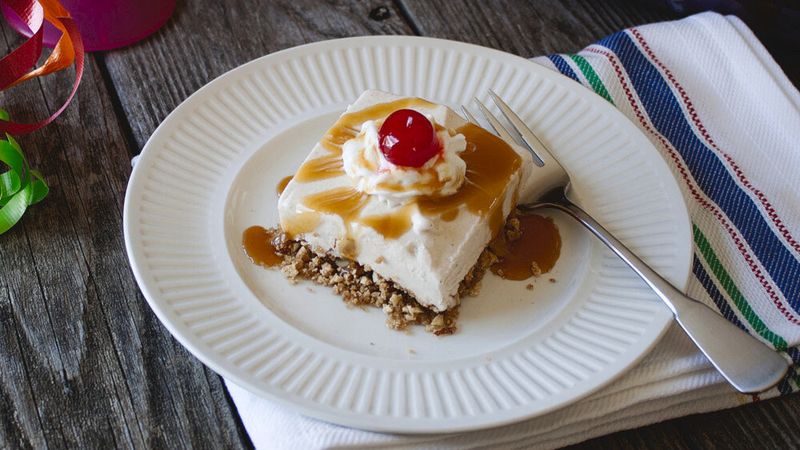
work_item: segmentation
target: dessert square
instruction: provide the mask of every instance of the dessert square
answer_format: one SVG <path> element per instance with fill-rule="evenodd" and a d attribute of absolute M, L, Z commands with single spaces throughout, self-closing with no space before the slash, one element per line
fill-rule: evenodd
<path fill-rule="evenodd" d="M 351 304 L 380 306 L 389 316 L 389 326 L 400 329 L 411 323 L 422 323 L 438 335 L 453 332 L 456 309 L 462 297 L 478 291 L 480 279 L 495 257 L 486 247 L 506 227 L 513 235 L 515 222 L 506 220 L 526 188 L 522 181 L 527 180 L 533 163 L 528 152 L 463 119 L 447 107 L 414 97 L 402 97 L 371 89 L 358 98 L 316 144 L 283 191 L 278 202 L 280 229 L 273 242 L 277 252 L 285 260 L 282 269 L 290 279 L 303 278 L 331 286 Z"/>

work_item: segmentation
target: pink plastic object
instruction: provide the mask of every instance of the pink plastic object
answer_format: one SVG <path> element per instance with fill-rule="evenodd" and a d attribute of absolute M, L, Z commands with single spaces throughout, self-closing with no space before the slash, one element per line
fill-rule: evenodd
<path fill-rule="evenodd" d="M 157 30 L 169 19 L 175 8 L 176 0 L 60 0 L 61 4 L 70 12 L 80 31 L 86 51 L 98 51 L 114 49 L 132 44 L 148 36 Z M 27 37 L 31 37 L 31 32 L 23 22 L 3 3 L 2 12 L 9 24 L 17 31 Z M 60 32 L 49 23 L 45 23 L 44 38 L 44 46 L 53 47 L 60 36 Z"/>

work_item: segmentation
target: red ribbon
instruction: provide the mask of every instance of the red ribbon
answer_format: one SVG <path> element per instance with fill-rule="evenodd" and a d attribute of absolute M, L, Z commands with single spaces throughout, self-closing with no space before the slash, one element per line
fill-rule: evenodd
<path fill-rule="evenodd" d="M 84 62 L 84 48 L 77 26 L 66 9 L 56 0 L 0 0 L 5 4 L 25 22 L 33 33 L 26 42 L 0 60 L 0 90 L 8 88 L 26 80 L 64 69 L 75 63 L 76 76 L 71 93 L 62 106 L 49 117 L 36 123 L 24 124 L 11 121 L 0 120 L 0 132 L 15 135 L 30 133 L 50 123 L 66 108 L 76 92 L 83 74 Z M 41 55 L 44 19 L 62 31 L 62 35 L 52 52 L 43 65 L 32 70 Z"/>
<path fill-rule="evenodd" d="M 3 90 L 22 77 L 29 69 L 35 65 L 42 51 L 42 43 L 44 14 L 41 5 L 19 0 L 9 0 L 5 2 L 28 26 L 35 33 L 26 42 L 6 56 L 0 62 L 0 90 Z"/>

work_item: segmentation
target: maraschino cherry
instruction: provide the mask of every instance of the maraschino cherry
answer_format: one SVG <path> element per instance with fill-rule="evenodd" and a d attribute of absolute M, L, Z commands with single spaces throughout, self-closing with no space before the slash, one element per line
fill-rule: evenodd
<path fill-rule="evenodd" d="M 390 114 L 383 123 L 379 131 L 379 144 L 382 152 L 388 161 L 399 166 L 420 167 L 440 152 L 440 146 L 433 125 L 425 116 L 416 111 L 408 109 L 400 109 Z"/>

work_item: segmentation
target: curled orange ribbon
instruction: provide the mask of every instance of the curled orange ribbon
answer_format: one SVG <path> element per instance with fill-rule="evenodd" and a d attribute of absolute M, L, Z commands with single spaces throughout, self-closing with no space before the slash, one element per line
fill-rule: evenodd
<path fill-rule="evenodd" d="M 52 122 L 67 106 L 75 94 L 83 74 L 84 62 L 84 53 L 83 44 L 77 26 L 66 9 L 56 0 L 0 0 L 24 21 L 33 33 L 26 42 L 0 60 L 0 89 L 6 89 L 27 80 L 68 68 L 74 63 L 76 73 L 72 91 L 62 106 L 49 117 L 36 123 L 25 124 L 0 119 L 0 132 L 15 135 L 30 133 Z M 31 70 L 35 65 L 41 55 L 44 20 L 46 20 L 63 33 L 44 64 Z"/>

